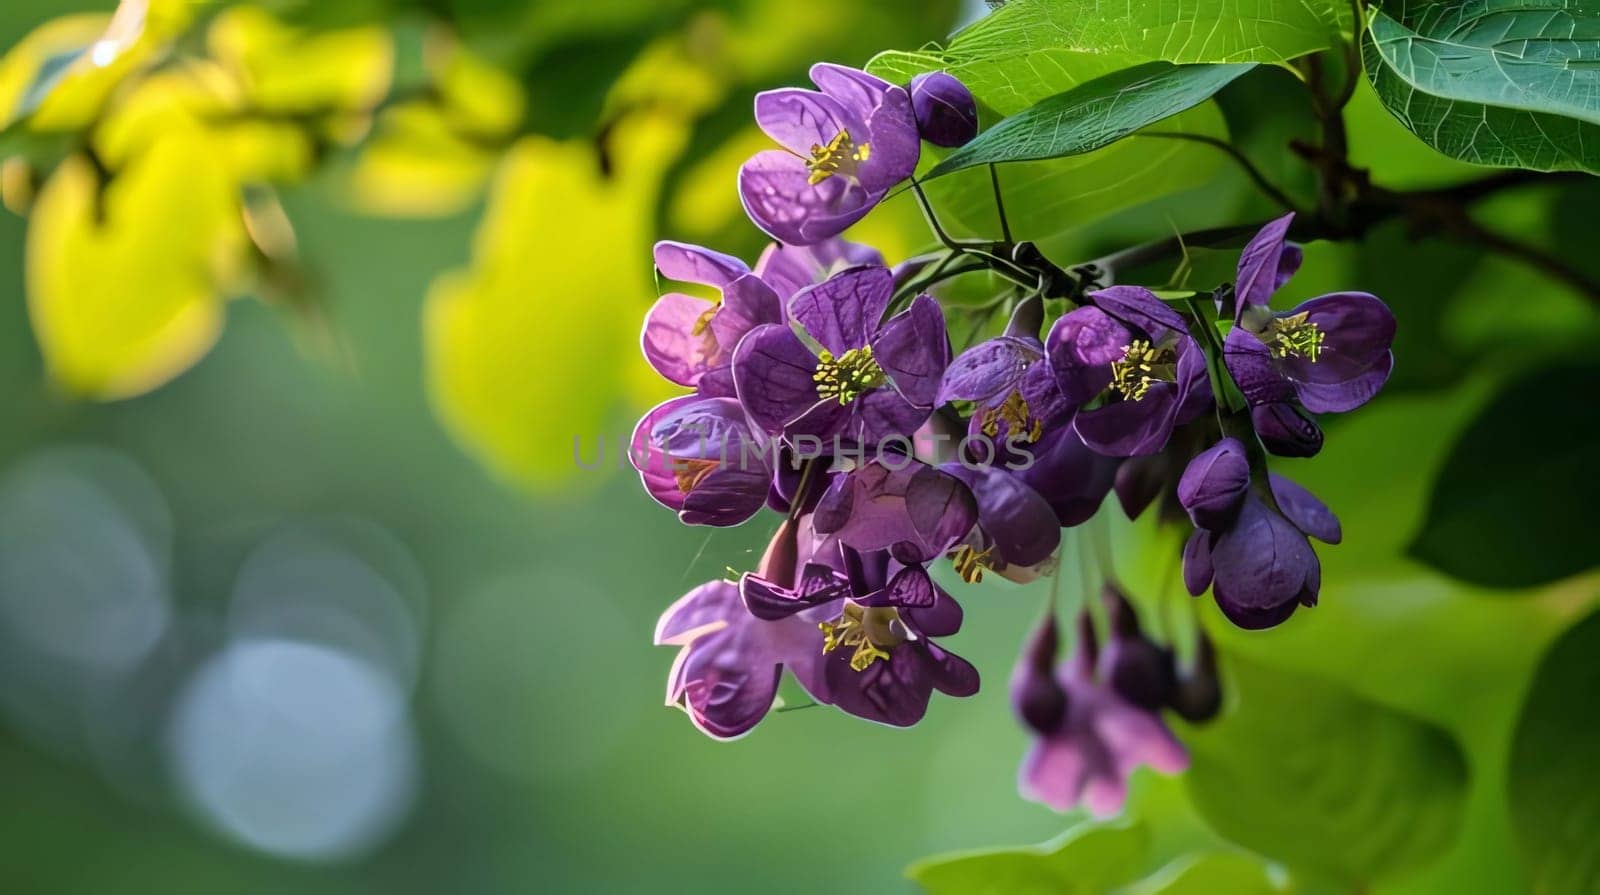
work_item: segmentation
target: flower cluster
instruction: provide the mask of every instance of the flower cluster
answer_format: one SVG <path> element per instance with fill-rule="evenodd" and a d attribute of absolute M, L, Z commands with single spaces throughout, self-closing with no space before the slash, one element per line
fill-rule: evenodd
<path fill-rule="evenodd" d="M 1090 520 L 1114 489 L 1129 517 L 1161 500 L 1163 518 L 1194 525 L 1183 553 L 1183 580 L 1196 596 L 1210 588 L 1224 615 L 1242 628 L 1271 627 L 1317 599 L 1321 569 L 1307 538 L 1338 542 L 1339 521 L 1308 491 L 1267 469 L 1268 455 L 1310 457 L 1323 441 L 1313 414 L 1350 410 L 1372 397 L 1390 373 L 1394 319 L 1378 298 L 1338 292 L 1274 313 L 1268 301 L 1300 264 L 1300 250 L 1286 241 L 1292 215 L 1267 224 L 1242 252 L 1235 282 L 1206 296 L 1161 294 L 1137 285 L 1102 285 L 1092 267 L 1063 271 L 1025 242 L 955 242 L 934 226 L 944 251 L 892 269 L 877 251 L 839 237 L 895 188 L 914 179 L 923 145 L 960 146 L 977 134 L 977 104 L 958 80 L 939 72 L 897 86 L 855 69 L 821 63 L 810 74 L 819 90 L 779 89 L 756 97 L 755 120 L 781 148 L 758 153 L 739 172 L 738 190 L 751 220 L 775 240 L 754 265 L 708 249 L 662 241 L 654 254 L 661 275 L 715 293 L 713 300 L 669 292 L 649 311 L 641 337 L 645 358 L 669 381 L 692 391 L 649 410 L 634 433 L 631 455 L 649 494 L 689 524 L 736 526 L 768 508 L 781 520 L 757 568 L 696 587 L 666 610 L 655 642 L 679 648 L 666 693 L 709 736 L 732 739 L 751 730 L 772 708 L 785 668 L 814 701 L 883 724 L 908 727 L 924 717 L 934 691 L 965 697 L 979 690 L 978 670 L 939 644 L 963 625 L 963 609 L 933 575 L 935 563 L 948 562 L 954 579 L 977 583 L 987 572 L 1020 582 L 1055 573 L 1062 530 Z M 1181 771 L 1186 753 L 1159 718 L 1164 708 L 1198 721 L 1216 713 L 1222 700 L 1210 643 L 1201 637 L 1195 667 L 1179 673 L 1172 650 L 1144 637 L 1130 602 L 1107 584 L 1108 647 L 1101 652 L 1089 614 L 1081 614 L 1075 656 L 1057 666 L 1054 611 L 1025 650 L 1012 684 L 1018 714 L 1039 739 L 1022 770 L 1023 793 L 1063 810 L 1084 801 L 1097 812 L 1116 810 L 1134 765 Z M 953 353 L 943 306 L 925 290 L 972 269 L 951 262 L 975 258 L 1014 283 L 989 308 L 1011 308 L 1005 331 Z"/>

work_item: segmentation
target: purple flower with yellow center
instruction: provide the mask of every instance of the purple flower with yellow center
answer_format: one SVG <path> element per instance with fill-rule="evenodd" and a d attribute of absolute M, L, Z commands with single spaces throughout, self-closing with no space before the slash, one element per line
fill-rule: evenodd
<path fill-rule="evenodd" d="M 809 245 L 836 235 L 860 219 L 897 184 L 912 176 L 920 155 L 920 141 L 910 93 L 861 70 L 821 62 L 810 69 L 810 76 L 821 92 L 792 88 L 763 92 L 755 98 L 755 118 L 762 130 L 783 148 L 759 153 L 744 164 L 739 173 L 739 191 L 746 213 L 756 225 L 779 241 L 794 245 Z"/>
<path fill-rule="evenodd" d="M 1387 306 L 1375 296 L 1359 292 L 1339 292 L 1312 298 L 1285 312 L 1273 312 L 1268 306 L 1272 294 L 1289 279 L 1300 263 L 1300 250 L 1284 241 L 1293 217 L 1292 213 L 1267 224 L 1242 251 L 1234 291 L 1234 326 L 1225 339 L 1224 359 L 1232 377 L 1252 407 L 1294 401 L 1313 413 L 1342 412 L 1361 406 L 1380 390 L 1392 370 L 1395 320 Z"/>
<path fill-rule="evenodd" d="M 669 279 L 711 287 L 721 294 L 717 302 L 677 292 L 662 295 L 647 314 L 641 337 L 642 352 L 653 368 L 669 381 L 714 396 L 733 396 L 734 390 L 730 365 L 733 349 L 748 331 L 760 324 L 777 324 L 783 321 L 783 305 L 779 293 L 737 258 L 689 244 L 665 241 L 657 243 L 654 250 L 656 267 Z"/>
<path fill-rule="evenodd" d="M 1188 334 L 1184 319 L 1144 287 L 1115 286 L 1088 295 L 1091 302 L 1066 313 L 1052 326 L 1046 341 L 1046 353 L 1058 387 L 1065 400 L 1080 407 L 1073 424 L 1081 438 L 1091 449 L 1108 456 L 1127 457 L 1154 454 L 1165 446 L 1175 426 L 1193 419 L 1204 411 L 1210 396 L 1203 351 Z"/>
<path fill-rule="evenodd" d="M 1338 518 L 1309 491 L 1285 477 L 1269 472 L 1266 483 L 1252 478 L 1244 444 L 1235 438 L 1226 438 L 1194 458 L 1179 483 L 1179 499 L 1197 527 L 1183 549 L 1183 573 L 1187 590 L 1197 597 L 1209 586 L 1221 611 L 1238 626 L 1251 629 L 1271 628 L 1287 619 L 1299 605 L 1315 606 L 1320 588 L 1320 563 L 1307 537 L 1335 545 L 1342 539 Z"/>
<path fill-rule="evenodd" d="M 1043 344 L 1037 336 L 1041 306 L 1035 298 L 1019 306 L 1005 334 L 973 346 L 955 358 L 946 370 L 936 402 L 967 401 L 974 405 L 969 428 L 971 436 L 983 436 L 993 444 L 1008 441 L 1030 444 L 1040 441 L 1046 431 L 1066 424 L 1073 410 L 1058 387 Z"/>
<path fill-rule="evenodd" d="M 1011 679 L 1013 705 L 1021 721 L 1036 737 L 1019 770 L 1019 789 L 1023 797 L 1064 813 L 1084 804 L 1096 818 L 1116 815 L 1126 800 L 1128 779 L 1139 766 L 1146 765 L 1164 774 L 1177 774 L 1188 768 L 1188 753 L 1155 711 L 1137 706 L 1119 695 L 1096 672 L 1098 652 L 1092 621 L 1083 613 L 1079 618 L 1079 638 L 1074 656 L 1058 665 L 1054 662 L 1058 645 L 1053 615 L 1030 637 Z"/>
<path fill-rule="evenodd" d="M 773 483 L 771 444 L 752 429 L 740 404 L 734 399 L 689 395 L 667 400 L 646 413 L 634 430 L 629 455 L 648 493 L 661 504 L 677 513 L 684 523 L 731 527 L 747 520 L 766 503 Z"/>
<path fill-rule="evenodd" d="M 762 430 L 792 438 L 845 436 L 863 445 L 875 445 L 892 436 L 910 436 L 930 415 L 950 353 L 943 316 L 936 300 L 919 295 L 906 310 L 883 323 L 893 293 L 892 274 L 883 267 L 854 267 L 796 293 L 787 307 L 792 325 L 767 324 L 751 330 L 734 352 L 733 374 L 738 396 L 751 418 Z"/>
<path fill-rule="evenodd" d="M 1053 558 L 1060 541 L 1060 527 L 1052 504 L 1014 472 L 1001 466 L 971 466 L 956 462 L 943 465 L 942 470 L 965 484 L 976 500 L 978 513 L 976 525 L 951 555 L 957 574 L 968 583 L 981 582 L 984 570 L 993 571 L 1010 580 L 1024 583 L 1035 579 L 1054 566 Z"/>
<path fill-rule="evenodd" d="M 839 532 L 824 534 L 815 530 L 815 520 L 800 520 L 810 535 L 796 552 L 807 558 L 785 577 L 770 564 L 741 578 L 739 588 L 751 616 L 769 623 L 786 624 L 801 618 L 810 626 L 805 638 L 819 658 L 813 675 L 798 677 L 817 702 L 834 705 L 847 713 L 894 726 L 910 726 L 921 719 L 935 690 L 954 696 L 970 696 L 978 690 L 978 674 L 969 663 L 935 645 L 929 638 L 957 633 L 963 617 L 959 605 L 929 577 L 921 564 L 901 562 L 887 548 L 861 551 L 848 546 Z"/>

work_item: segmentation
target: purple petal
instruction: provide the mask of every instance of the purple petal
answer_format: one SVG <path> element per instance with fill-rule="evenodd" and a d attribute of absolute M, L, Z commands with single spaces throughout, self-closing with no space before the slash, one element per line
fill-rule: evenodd
<path fill-rule="evenodd" d="M 1038 341 L 1025 338 L 1002 336 L 975 345 L 957 356 L 945 372 L 935 403 L 942 404 L 956 399 L 985 403 L 1002 401 L 1016 386 L 1031 365 L 1042 357 L 1043 349 Z"/>
<path fill-rule="evenodd" d="M 869 158 L 860 165 L 857 176 L 862 186 L 870 193 L 882 193 L 892 188 L 913 175 L 920 157 L 921 141 L 916 122 L 913 104 L 909 93 L 900 87 L 891 87 L 886 91 L 882 102 L 867 121 L 871 151 Z"/>
<path fill-rule="evenodd" d="M 942 147 L 957 147 L 965 144 L 976 136 L 979 124 L 975 98 L 962 82 L 945 71 L 923 72 L 914 77 L 909 87 L 919 131 L 926 141 Z"/>
<path fill-rule="evenodd" d="M 1177 488 L 1179 501 L 1197 527 L 1215 531 L 1226 527 L 1246 495 L 1251 477 L 1245 445 L 1236 438 L 1227 437 L 1194 457 L 1184 470 Z"/>
<path fill-rule="evenodd" d="M 942 469 L 967 484 L 977 499 L 979 525 L 1004 562 L 1011 565 L 1032 566 L 1048 558 L 1060 544 L 1060 527 L 1051 504 L 1012 473 L 995 467 L 968 468 L 958 463 L 946 464 Z"/>
<path fill-rule="evenodd" d="M 1219 603 L 1230 616 L 1273 618 L 1285 603 L 1293 604 L 1306 583 L 1307 576 L 1317 560 L 1304 534 L 1283 516 L 1252 494 L 1244 501 L 1234 522 L 1227 530 L 1219 533 L 1212 543 L 1213 589 Z"/>
<path fill-rule="evenodd" d="M 660 297 L 647 314 L 641 336 L 641 346 L 644 356 L 654 369 L 669 381 L 682 386 L 694 387 L 708 370 L 723 363 L 722 349 L 711 330 L 704 328 L 698 336 L 692 332 L 703 316 L 717 307 L 712 302 L 679 293 L 669 293 Z"/>
<path fill-rule="evenodd" d="M 1295 383 L 1295 392 L 1303 406 L 1310 411 L 1318 413 L 1346 412 L 1361 406 L 1378 393 L 1391 374 L 1393 363 L 1393 355 L 1387 352 L 1370 368 L 1359 376 L 1343 382 L 1331 384 Z"/>
<path fill-rule="evenodd" d="M 1126 326 L 1140 331 L 1155 341 L 1160 341 L 1170 332 L 1187 332 L 1187 325 L 1182 315 L 1168 306 L 1146 287 L 1122 285 L 1110 287 L 1088 294 L 1095 305 Z"/>
<path fill-rule="evenodd" d="M 1133 457 L 1154 454 L 1164 448 L 1171 434 L 1179 404 L 1179 391 L 1174 383 L 1158 382 L 1152 384 L 1142 399 L 1112 402 L 1093 410 L 1081 411 L 1075 416 L 1074 427 L 1089 449 L 1110 457 Z"/>
<path fill-rule="evenodd" d="M 702 399 L 697 394 L 673 398 L 659 404 L 644 415 L 635 427 L 630 443 L 629 458 L 640 474 L 643 485 L 652 498 L 675 512 L 682 509 L 685 494 L 679 489 L 677 476 L 672 466 L 672 459 L 656 445 L 652 443 L 651 434 L 660 422 Z"/>
<path fill-rule="evenodd" d="M 1286 235 L 1295 215 L 1291 212 L 1266 224 L 1251 240 L 1241 253 L 1235 285 L 1236 307 L 1241 310 L 1248 305 L 1267 305 L 1275 291 L 1293 275 L 1301 260 L 1301 252 L 1296 248 L 1285 244 Z"/>
<path fill-rule="evenodd" d="M 904 311 L 887 321 L 872 341 L 875 359 L 901 394 L 913 404 L 931 407 L 937 398 L 942 377 L 950 361 L 950 347 L 943 314 L 937 301 L 926 295 L 921 295 Z"/>
<path fill-rule="evenodd" d="M 1308 490 L 1294 481 L 1276 473 L 1269 473 L 1269 479 L 1273 495 L 1284 515 L 1304 533 L 1330 544 L 1339 544 L 1342 538 L 1341 525 L 1336 515 L 1321 501 Z"/>
<path fill-rule="evenodd" d="M 818 87 L 841 106 L 859 118 L 864 120 L 883 103 L 887 94 L 896 88 L 888 82 L 861 70 L 832 63 L 816 63 L 810 69 L 809 76 Z"/>
<path fill-rule="evenodd" d="M 930 417 L 932 410 L 931 406 L 913 404 L 891 387 L 872 389 L 842 409 L 848 417 L 839 430 L 861 446 L 874 449 L 888 446 L 901 437 L 911 438 Z"/>
<path fill-rule="evenodd" d="M 757 93 L 754 103 L 754 113 L 757 124 L 765 133 L 791 153 L 803 159 L 810 157 L 812 146 L 827 146 L 840 132 L 847 132 L 858 141 L 864 136 L 866 110 L 846 110 L 836 98 L 813 91 L 795 88 L 784 88 Z"/>
<path fill-rule="evenodd" d="M 816 285 L 800 290 L 789 302 L 789 315 L 821 346 L 836 355 L 867 346 L 872 335 L 876 333 L 893 293 L 892 273 L 885 267 L 857 267 L 845 270 Z"/>
<path fill-rule="evenodd" d="M 1251 407 L 1252 424 L 1261 441 L 1268 451 L 1278 456 L 1293 457 L 1308 457 L 1316 455 L 1323 445 L 1324 436 L 1320 427 L 1293 404 L 1285 403 L 1274 403 Z"/>
<path fill-rule="evenodd" d="M 663 240 L 654 245 L 655 265 L 662 275 L 672 280 L 703 285 L 721 290 L 734 280 L 749 273 L 749 268 L 738 258 L 698 246 L 680 242 Z"/>
<path fill-rule="evenodd" d="M 1099 308 L 1086 305 L 1068 312 L 1055 322 L 1046 339 L 1046 352 L 1059 389 L 1068 402 L 1080 405 L 1101 393 L 1112 382 L 1111 363 L 1122 358 L 1134 337 L 1127 329 Z"/>
<path fill-rule="evenodd" d="M 739 344 L 734 353 L 733 368 L 738 397 L 753 421 L 766 432 L 776 434 L 783 432 L 788 425 L 819 403 L 814 381 L 817 360 L 786 325 L 763 325 L 752 330 Z"/>
<path fill-rule="evenodd" d="M 1098 454 L 1087 447 L 1070 424 L 1048 431 L 1026 456 L 1031 461 L 1028 466 L 1015 468 L 1016 475 L 1049 503 L 1062 526 L 1074 526 L 1087 521 L 1098 510 L 1112 486 L 1118 461 Z"/>
<path fill-rule="evenodd" d="M 1082 798 L 1087 782 L 1087 762 L 1078 740 L 1064 737 L 1040 737 L 1032 744 L 1018 771 L 1018 792 L 1024 799 L 1043 804 L 1058 812 L 1065 813 L 1077 807 Z"/>
<path fill-rule="evenodd" d="M 1395 332 L 1396 320 L 1389 308 L 1377 297 L 1364 293 L 1346 292 L 1325 295 L 1303 302 L 1288 314 L 1306 313 L 1308 322 L 1317 325 L 1324 337 L 1316 362 L 1298 356 L 1284 359 L 1285 370 L 1297 381 L 1327 384 L 1347 380 L 1375 365 L 1391 348 Z"/>
<path fill-rule="evenodd" d="M 706 633 L 726 626 L 728 619 L 735 617 L 742 608 L 737 588 L 725 581 L 714 581 L 697 587 L 680 598 L 665 610 L 658 620 L 653 639 L 655 645 L 683 645 Z"/>
<path fill-rule="evenodd" d="M 1295 387 L 1284 376 L 1275 363 L 1270 350 L 1259 338 L 1240 327 L 1236 327 L 1229 331 L 1224 344 L 1224 361 L 1230 375 L 1250 404 L 1255 405 L 1285 402 L 1295 399 Z"/>
<path fill-rule="evenodd" d="M 819 533 L 836 534 L 843 543 L 861 552 L 893 548 L 902 563 L 924 562 L 938 556 L 970 532 L 977 519 L 977 504 L 968 487 L 949 475 L 915 462 L 897 471 L 880 461 L 871 461 L 855 471 L 837 478 L 818 506 L 813 523 Z"/>
<path fill-rule="evenodd" d="M 799 290 L 822 281 L 835 270 L 845 267 L 863 265 L 884 266 L 882 254 L 871 247 L 836 238 L 832 238 L 809 246 L 798 246 L 775 243 L 768 246 L 756 264 L 755 273 L 777 293 L 784 305 Z"/>
<path fill-rule="evenodd" d="M 1211 555 L 1211 542 L 1214 536 L 1204 529 L 1196 529 L 1187 540 L 1183 549 L 1182 560 L 1182 571 L 1185 587 L 1192 596 L 1201 596 L 1210 585 L 1215 574 Z"/>
<path fill-rule="evenodd" d="M 710 328 L 720 346 L 736 346 L 743 336 L 757 325 L 784 323 L 783 305 L 776 292 L 767 284 L 752 274 L 746 274 L 731 281 L 723 290 L 723 302 L 711 320 Z"/>
<path fill-rule="evenodd" d="M 760 152 L 746 162 L 739 172 L 740 199 L 751 221 L 778 241 L 798 245 L 810 244 L 838 234 L 866 214 L 878 199 L 840 177 L 832 177 L 814 185 L 808 182 L 809 174 L 803 160 L 781 149 Z"/>

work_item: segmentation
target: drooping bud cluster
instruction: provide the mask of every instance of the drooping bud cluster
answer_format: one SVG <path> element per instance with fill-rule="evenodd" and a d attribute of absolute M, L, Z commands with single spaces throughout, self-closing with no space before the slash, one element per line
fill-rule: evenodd
<path fill-rule="evenodd" d="M 1378 298 L 1338 292 L 1274 313 L 1268 299 L 1300 265 L 1300 251 L 1286 241 L 1291 217 L 1271 222 L 1242 250 L 1236 281 L 1208 294 L 1175 297 L 1135 285 L 1100 286 L 1094 267 L 1058 268 L 1030 243 L 952 241 L 935 225 L 944 250 L 890 269 L 876 250 L 838 237 L 915 172 L 923 141 L 950 147 L 975 139 L 977 103 L 955 77 L 931 72 L 902 87 L 842 65 L 815 65 L 810 74 L 819 90 L 771 90 L 755 100 L 756 122 L 781 147 L 756 154 L 741 170 L 738 189 L 752 222 L 777 240 L 753 266 L 709 249 L 669 242 L 656 245 L 656 267 L 665 278 L 710 288 L 714 301 L 669 291 L 650 309 L 641 339 L 645 357 L 668 381 L 693 391 L 648 411 L 635 431 L 631 455 L 649 494 L 689 524 L 737 525 L 770 508 L 783 520 L 758 568 L 692 589 L 662 616 L 655 641 L 680 648 L 666 696 L 715 738 L 742 736 L 769 712 L 785 668 L 818 703 L 897 727 L 921 720 L 935 691 L 962 697 L 978 690 L 978 671 L 937 643 L 963 624 L 963 609 L 933 576 L 934 564 L 949 562 L 948 578 L 972 585 L 992 576 L 1023 582 L 1057 573 L 1061 529 L 1089 521 L 1113 488 L 1129 517 L 1159 505 L 1163 522 L 1194 526 L 1183 555 L 1183 581 L 1196 596 L 1210 587 L 1225 616 L 1244 628 L 1267 628 L 1317 600 L 1321 570 L 1307 537 L 1338 542 L 1339 522 L 1311 493 L 1267 469 L 1268 455 L 1311 457 L 1323 442 L 1313 414 L 1349 410 L 1371 397 L 1388 377 L 1394 320 Z M 1129 601 L 1108 585 L 1105 650 L 1085 615 L 1074 656 L 1058 663 L 1055 619 L 1047 618 L 1027 647 L 1012 682 L 1017 714 L 1040 739 L 1022 774 L 1025 792 L 1052 805 L 1114 810 L 1134 764 L 1178 771 L 1187 759 L 1160 712 L 1203 721 L 1222 707 L 1215 653 L 1203 636 L 1186 667 L 1146 636 Z M 1015 285 L 986 308 L 1012 312 L 1004 332 L 951 351 L 946 309 L 927 289 L 973 270 L 973 261 Z"/>

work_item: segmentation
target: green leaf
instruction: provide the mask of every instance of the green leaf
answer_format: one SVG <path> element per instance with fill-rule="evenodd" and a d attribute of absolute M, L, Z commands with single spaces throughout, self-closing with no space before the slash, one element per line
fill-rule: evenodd
<path fill-rule="evenodd" d="M 1459 831 L 1466 792 L 1467 766 L 1459 746 L 1444 730 L 1411 716 L 1367 700 L 1330 682 L 1237 660 L 1229 664 L 1225 677 L 1236 694 L 1236 707 L 1222 720 L 1188 736 L 1193 761 L 1187 780 L 1196 808 L 1224 837 L 1265 856 L 1352 882 L 1367 883 L 1422 863 L 1444 851 Z"/>
<path fill-rule="evenodd" d="M 1589 518 L 1600 499 L 1600 481 L 1592 475 L 1592 460 L 1600 450 L 1600 419 L 1590 410 L 1600 385 L 1600 367 L 1551 367 L 1515 382 L 1494 399 L 1463 434 L 1436 480 L 1425 525 L 1410 549 L 1411 554 L 1455 578 L 1490 587 L 1519 588 L 1548 583 L 1592 567 L 1600 557 L 1600 532 Z M 1529 441 L 1543 431 L 1550 436 Z"/>
<path fill-rule="evenodd" d="M 932 895 L 1099 895 L 1135 878 L 1150 846 L 1150 833 L 1143 823 L 1099 824 L 1085 821 L 1048 843 L 1033 848 L 987 850 L 925 859 L 909 867 L 906 874 Z"/>
<path fill-rule="evenodd" d="M 1006 118 L 945 158 L 924 179 L 931 179 L 963 169 L 991 163 L 1044 160 L 1080 154 L 1104 147 L 1142 128 L 1202 103 L 1236 78 L 1253 68 L 1255 64 L 1175 66 L 1164 62 L 1153 62 L 1109 74 L 1044 100 L 1026 110 Z"/>
<path fill-rule="evenodd" d="M 1561 0 L 1494 0 L 1467 5 L 1441 0 L 1389 2 L 1373 11 L 1362 49 L 1366 72 L 1385 107 L 1422 140 L 1440 152 L 1474 164 L 1542 170 L 1582 170 L 1600 173 L 1600 68 L 1600 10 L 1575 8 Z"/>
<path fill-rule="evenodd" d="M 1514 831 L 1524 859 L 1530 891 L 1553 895 L 1600 892 L 1600 766 L 1593 760 L 1600 751 L 1600 718 L 1593 710 L 1594 697 L 1600 690 L 1600 614 L 1591 615 L 1564 634 L 1541 662 L 1515 731 L 1508 769 L 1508 794 Z"/>
<path fill-rule="evenodd" d="M 1150 877 L 1127 888 L 1121 895 L 1215 895 L 1220 892 L 1229 895 L 1278 895 L 1286 890 L 1274 884 L 1262 860 L 1258 857 L 1236 852 L 1210 852 L 1180 858 Z"/>
<path fill-rule="evenodd" d="M 1014 0 L 956 35 L 944 53 L 947 63 L 957 66 L 975 59 L 1017 58 L 1059 50 L 1124 56 L 1136 61 L 1158 60 L 1176 63 L 1239 62 L 1281 63 L 1301 55 L 1338 46 L 1341 32 L 1349 29 L 1348 4 L 1339 0 L 1178 0 L 1108 3 L 1097 0 Z"/>
<path fill-rule="evenodd" d="M 1207 182 L 1225 161 L 1217 149 L 1185 140 L 1122 140 L 1090 153 L 1042 162 L 1025 162 L 1008 165 L 1000 176 L 1009 220 L 1018 239 L 1041 239 L 1144 202 Z M 1134 64 L 1125 57 L 1059 50 L 1044 57 L 1025 57 L 973 62 L 957 72 L 982 104 L 984 113 L 1015 114 L 1044 99 Z M 999 236 L 992 189 L 987 171 L 969 170 L 936 180 L 927 189 L 942 219 L 960 224 L 967 233 Z M 934 53 L 895 53 L 879 55 L 868 68 L 891 81 L 906 82 L 920 72 L 941 69 L 943 60 Z M 1177 114 L 1162 125 L 1163 130 L 1226 139 L 1228 130 L 1215 104 L 1207 102 Z"/>

